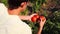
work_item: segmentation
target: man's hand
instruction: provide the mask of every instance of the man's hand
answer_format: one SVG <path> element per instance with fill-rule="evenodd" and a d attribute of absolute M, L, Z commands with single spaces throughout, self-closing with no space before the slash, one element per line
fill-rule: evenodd
<path fill-rule="evenodd" d="M 37 14 L 32 14 L 30 19 L 31 19 L 32 22 L 36 22 L 37 18 L 39 18 L 39 15 Z"/>
<path fill-rule="evenodd" d="M 44 16 L 40 16 L 40 24 L 39 22 L 40 27 L 43 27 L 46 21 L 46 18 Z"/>
<path fill-rule="evenodd" d="M 46 21 L 46 18 L 44 16 L 40 16 L 40 20 L 39 25 L 41 27 L 38 28 L 39 30 L 37 34 L 41 34 L 43 27 Z"/>

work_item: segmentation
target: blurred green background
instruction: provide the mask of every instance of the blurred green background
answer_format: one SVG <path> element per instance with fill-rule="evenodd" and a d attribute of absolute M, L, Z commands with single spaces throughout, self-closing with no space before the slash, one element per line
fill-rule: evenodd
<path fill-rule="evenodd" d="M 44 15 L 45 16 L 47 20 L 45 25 L 44 26 L 42 33 L 43 34 L 60 34 L 60 0 L 30 0 L 30 4 L 29 5 L 25 11 L 20 13 L 22 15 L 30 15 L 34 13 L 38 13 L 40 15 Z M 25 22 L 30 26 L 33 32 L 33 34 L 36 34 L 38 30 L 38 26 L 37 25 L 39 24 L 35 24 L 29 21 L 23 20 Z M 8 6 L 7 1 L 8 0 L 0 0 L 0 2 L 4 3 L 7 7 Z"/>

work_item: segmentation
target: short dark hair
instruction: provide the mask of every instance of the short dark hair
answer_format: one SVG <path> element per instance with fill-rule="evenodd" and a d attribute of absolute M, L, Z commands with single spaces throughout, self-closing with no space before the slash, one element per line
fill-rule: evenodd
<path fill-rule="evenodd" d="M 8 8 L 12 10 L 13 9 L 14 9 L 18 8 L 21 4 L 23 2 L 28 2 L 28 0 L 8 0 Z"/>

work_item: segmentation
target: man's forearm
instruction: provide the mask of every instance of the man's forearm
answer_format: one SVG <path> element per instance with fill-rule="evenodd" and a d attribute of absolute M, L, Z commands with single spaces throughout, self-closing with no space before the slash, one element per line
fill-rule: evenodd
<path fill-rule="evenodd" d="M 18 17 L 22 20 L 30 20 L 30 16 L 20 16 Z"/>
<path fill-rule="evenodd" d="M 37 34 L 41 34 L 43 27 L 39 27 L 38 30 Z"/>

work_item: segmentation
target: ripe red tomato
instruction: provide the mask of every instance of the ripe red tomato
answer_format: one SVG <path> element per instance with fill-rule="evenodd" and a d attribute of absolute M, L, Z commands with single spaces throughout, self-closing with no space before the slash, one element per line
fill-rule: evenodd
<path fill-rule="evenodd" d="M 39 18 L 39 15 L 34 15 L 31 19 L 32 22 L 36 22 L 37 18 Z"/>
<path fill-rule="evenodd" d="M 45 19 L 45 17 L 43 16 L 39 16 L 40 20 L 44 21 Z"/>

